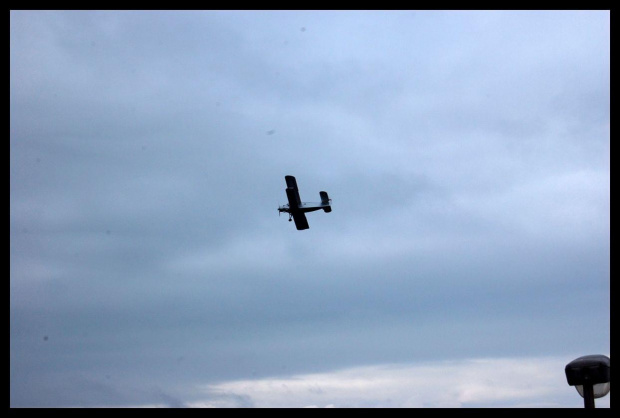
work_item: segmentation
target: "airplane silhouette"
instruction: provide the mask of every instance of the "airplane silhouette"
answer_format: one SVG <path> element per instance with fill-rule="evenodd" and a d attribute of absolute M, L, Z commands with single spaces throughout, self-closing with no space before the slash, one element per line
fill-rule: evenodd
<path fill-rule="evenodd" d="M 320 191 L 321 202 L 317 203 L 309 202 L 301 202 L 300 196 L 295 177 L 288 175 L 284 177 L 287 185 L 286 192 L 289 203 L 278 207 L 279 213 L 284 212 L 289 213 L 289 221 L 294 220 L 297 230 L 309 229 L 308 222 L 305 213 L 322 209 L 327 213 L 331 212 L 330 200 L 326 191 Z"/>

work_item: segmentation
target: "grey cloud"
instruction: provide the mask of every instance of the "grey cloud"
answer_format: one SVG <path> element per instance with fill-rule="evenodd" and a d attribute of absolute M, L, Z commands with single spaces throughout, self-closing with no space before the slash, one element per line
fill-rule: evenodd
<path fill-rule="evenodd" d="M 19 406 L 153 405 L 186 406 L 200 397 L 196 388 L 218 381 L 342 368 L 356 365 L 486 356 L 553 355 L 608 346 L 609 286 L 609 12 L 217 12 L 11 11 L 10 188 L 11 405 Z M 322 189 L 333 199 L 333 213 L 309 213 L 310 230 L 299 232 L 275 211 L 286 200 L 284 176 L 297 175 L 302 200 L 315 201 Z M 212 393 L 214 404 L 252 406 L 252 399 Z M 593 308 L 576 316 L 571 307 L 585 302 Z M 581 327 L 590 339 L 577 339 L 574 329 Z"/>

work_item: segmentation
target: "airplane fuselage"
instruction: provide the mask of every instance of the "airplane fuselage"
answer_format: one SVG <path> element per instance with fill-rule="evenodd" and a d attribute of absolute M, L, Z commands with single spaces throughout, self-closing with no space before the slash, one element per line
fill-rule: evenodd
<path fill-rule="evenodd" d="M 290 208 L 289 203 L 278 207 L 279 212 L 294 213 L 298 212 L 303 213 L 310 212 L 323 209 L 330 209 L 330 204 L 323 204 L 320 202 L 303 202 L 296 208 Z"/>

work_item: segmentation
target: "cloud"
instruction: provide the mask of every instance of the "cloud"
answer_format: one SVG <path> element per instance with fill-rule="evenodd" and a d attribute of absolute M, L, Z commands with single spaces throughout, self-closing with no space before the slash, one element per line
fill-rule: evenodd
<path fill-rule="evenodd" d="M 530 358 L 484 358 L 411 364 L 393 364 L 350 368 L 324 373 L 313 373 L 287 377 L 232 381 L 209 385 L 203 388 L 207 399 L 194 401 L 189 404 L 194 407 L 215 406 L 242 406 L 235 400 L 240 399 L 257 407 L 384 407 L 407 408 L 510 407 L 580 407 L 580 398 L 576 392 L 565 383 L 564 369 L 567 357 L 534 357 Z M 609 407 L 609 398 L 598 400 L 598 407 Z"/>
<path fill-rule="evenodd" d="M 315 396 L 299 405 L 361 404 L 339 387 L 358 384 L 343 371 L 374 364 L 405 364 L 397 367 L 371 366 L 382 376 L 402 368 L 420 373 L 419 362 L 464 361 L 440 366 L 457 374 L 473 365 L 462 359 L 560 355 L 568 349 L 588 353 L 609 346 L 610 147 L 609 11 L 11 11 L 10 188 L 11 405 L 187 405 L 198 381 L 212 390 L 203 405 L 259 405 L 263 397 L 217 384 L 288 374 L 281 383 L 303 392 L 291 379 L 325 374 L 322 387 L 342 396 L 322 402 L 316 385 L 307 389 Z M 334 211 L 308 214 L 310 230 L 298 231 L 275 208 L 286 201 L 284 177 L 296 175 L 303 201 L 316 201 L 320 190 L 329 191 Z M 447 403 L 504 402 L 507 397 L 497 390 L 495 399 L 479 400 L 484 380 L 461 390 L 453 380 Z M 507 386 L 526 399 L 527 388 Z M 406 405 L 404 394 L 393 404 Z M 589 307 L 576 315 L 574 306 Z"/>

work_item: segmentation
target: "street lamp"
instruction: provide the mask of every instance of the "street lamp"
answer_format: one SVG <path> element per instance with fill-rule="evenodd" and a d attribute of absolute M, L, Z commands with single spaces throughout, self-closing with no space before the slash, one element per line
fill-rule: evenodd
<path fill-rule="evenodd" d="M 610 390 L 610 360 L 607 356 L 601 355 L 588 355 L 577 358 L 565 366 L 565 372 L 569 386 L 575 386 L 580 395 L 584 398 L 584 408 L 595 408 L 594 399 L 602 397 L 608 394 Z"/>

